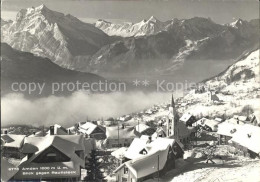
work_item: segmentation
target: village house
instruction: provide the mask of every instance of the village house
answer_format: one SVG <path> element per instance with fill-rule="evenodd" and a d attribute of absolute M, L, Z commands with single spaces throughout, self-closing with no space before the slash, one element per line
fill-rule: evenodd
<path fill-rule="evenodd" d="M 188 126 L 192 126 L 193 123 L 197 121 L 196 120 L 195 116 L 192 115 L 188 113 L 187 113 L 183 114 L 183 115 L 180 119 L 180 121 L 185 123 L 187 127 Z"/>
<path fill-rule="evenodd" d="M 123 126 L 110 127 L 106 127 L 106 138 L 103 143 L 103 146 L 107 148 L 123 147 L 127 147 L 130 146 L 130 145 L 134 139 L 135 138 L 140 136 L 138 132 L 136 132 L 135 127 L 129 127 L 122 125 Z"/>
<path fill-rule="evenodd" d="M 183 150 L 183 146 L 178 140 L 167 138 L 157 138 L 153 140 L 151 137 L 142 137 L 140 138 L 135 138 L 125 153 L 124 156 L 126 159 L 127 160 L 131 160 L 142 156 L 143 155 L 147 154 L 151 151 L 155 149 L 157 148 L 155 147 L 161 147 L 161 145 L 169 145 L 176 151 L 175 156 L 177 158 L 182 158 L 184 153 Z"/>
<path fill-rule="evenodd" d="M 21 150 L 24 141 L 25 135 L 21 135 L 7 134 L 1 134 L 1 145 L 2 155 L 5 157 L 19 158 L 23 157 L 23 156 L 20 150 Z"/>
<path fill-rule="evenodd" d="M 13 176 L 11 180 L 14 180 L 49 181 L 61 182 L 66 181 L 81 181 L 81 172 L 85 167 L 86 159 L 91 151 L 91 150 L 95 149 L 95 144 L 94 140 L 89 138 L 85 138 L 81 135 L 49 135 L 51 136 L 39 137 L 26 137 L 24 143 L 22 150 L 23 154 L 26 155 L 22 160 L 18 167 L 19 171 Z"/>
<path fill-rule="evenodd" d="M 166 132 L 166 127 L 164 126 L 159 126 L 153 134 L 152 137 L 154 139 L 160 137 L 167 137 L 165 130 Z"/>
<path fill-rule="evenodd" d="M 48 132 L 47 130 L 47 135 L 68 135 L 68 133 L 67 129 L 66 129 L 63 127 L 57 124 L 50 126 L 50 128 Z"/>
<path fill-rule="evenodd" d="M 218 129 L 219 122 L 218 121 L 205 118 L 201 118 L 201 119 L 192 124 L 192 126 L 197 127 L 199 127 L 205 130 L 213 132 L 216 132 Z"/>
<path fill-rule="evenodd" d="M 260 127 L 255 126 L 248 124 L 244 124 L 246 125 L 241 126 L 234 134 L 232 138 L 231 139 L 231 144 L 236 148 L 243 153 L 244 156 L 248 156 L 252 158 L 260 157 Z"/>
<path fill-rule="evenodd" d="M 116 175 L 116 182 L 139 182 L 155 177 L 161 176 L 171 169 L 175 168 L 175 162 L 176 158 L 183 156 L 183 151 L 179 144 L 174 139 L 160 138 L 153 141 L 149 140 L 141 139 L 136 138 L 125 153 L 125 157 L 129 160 L 119 166 L 114 172 Z"/>
<path fill-rule="evenodd" d="M 227 121 L 226 121 L 222 123 L 221 122 L 218 126 L 218 130 L 217 132 L 219 139 L 219 144 L 229 144 L 228 142 L 241 127 L 241 125 Z"/>
<path fill-rule="evenodd" d="M 83 134 L 87 136 L 87 137 L 94 138 L 97 140 L 102 140 L 106 138 L 106 128 L 102 126 L 94 124 L 90 122 L 87 122 L 83 124 L 79 124 L 78 128 L 78 132 Z"/>

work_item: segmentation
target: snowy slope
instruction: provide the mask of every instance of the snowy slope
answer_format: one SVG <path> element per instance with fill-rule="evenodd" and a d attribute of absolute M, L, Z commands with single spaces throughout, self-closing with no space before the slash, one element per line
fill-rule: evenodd
<path fill-rule="evenodd" d="M 84 23 L 72 16 L 53 11 L 49 9 L 43 5 L 35 8 L 34 7 L 20 10 L 17 15 L 16 20 L 11 24 L 1 26 L 1 34 L 2 42 L 6 42 L 14 48 L 23 51 L 30 52 L 43 57 L 47 57 L 60 66 L 72 69 L 77 69 L 77 68 L 85 65 L 88 58 L 104 45 L 108 43 L 108 36 L 100 30 L 94 27 L 93 25 Z"/>
<path fill-rule="evenodd" d="M 233 88 L 244 83 L 244 87 L 250 88 L 254 87 L 259 88 L 259 49 L 254 51 L 253 51 L 246 54 L 238 61 L 226 69 L 226 70 L 215 77 L 211 79 L 206 81 L 205 84 L 209 86 L 214 88 L 219 87 L 226 87 L 226 90 L 231 90 L 229 91 L 235 90 L 237 90 Z M 241 90 L 241 85 L 240 88 Z"/>
<path fill-rule="evenodd" d="M 142 20 L 141 22 L 135 23 L 125 22 L 127 23 L 117 24 L 113 23 L 105 21 L 106 20 L 98 20 L 95 24 L 96 27 L 102 30 L 106 33 L 111 36 L 120 36 L 125 37 L 138 36 L 151 35 L 159 32 L 165 30 L 166 26 L 168 25 L 170 21 L 164 22 L 162 22 L 155 17 L 153 16 L 152 16 L 147 20 Z"/>

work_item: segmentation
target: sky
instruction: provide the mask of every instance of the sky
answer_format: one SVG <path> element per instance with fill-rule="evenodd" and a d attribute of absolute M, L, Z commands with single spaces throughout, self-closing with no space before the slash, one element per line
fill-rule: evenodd
<path fill-rule="evenodd" d="M 217 23 L 223 24 L 232 22 L 236 19 L 241 18 L 245 20 L 249 20 L 259 18 L 259 4 L 258 0 L 133 0 L 91 0 L 2 0 L 2 9 L 1 14 L 3 19 L 10 19 L 14 20 L 18 11 L 23 8 L 34 7 L 44 4 L 50 9 L 68 14 L 68 13 L 86 22 L 92 23 L 99 19 L 110 21 L 117 23 L 124 22 L 138 22 L 144 19 L 147 19 L 153 15 L 160 20 L 164 21 L 175 18 L 183 19 L 191 18 L 196 16 L 210 18 Z"/>

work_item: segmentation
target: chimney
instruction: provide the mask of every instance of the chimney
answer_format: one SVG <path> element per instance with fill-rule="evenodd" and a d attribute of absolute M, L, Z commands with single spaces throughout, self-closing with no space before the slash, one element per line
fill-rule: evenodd
<path fill-rule="evenodd" d="M 8 130 L 4 130 L 4 134 L 8 134 Z"/>
<path fill-rule="evenodd" d="M 50 126 L 50 135 L 54 135 L 54 128 L 55 130 L 54 126 Z"/>
<path fill-rule="evenodd" d="M 152 137 L 150 135 L 148 138 L 148 143 L 151 143 L 152 141 Z"/>

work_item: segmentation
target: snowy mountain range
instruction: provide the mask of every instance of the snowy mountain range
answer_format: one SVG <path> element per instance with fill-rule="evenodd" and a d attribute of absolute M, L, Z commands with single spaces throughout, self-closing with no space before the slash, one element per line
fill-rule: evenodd
<path fill-rule="evenodd" d="M 210 19 L 197 17 L 189 19 L 180 20 L 176 19 L 163 22 L 153 17 L 135 24 L 131 23 L 127 23 L 119 25 L 100 20 L 94 25 L 85 23 L 70 15 L 66 15 L 48 9 L 45 5 L 34 8 L 23 9 L 19 12 L 15 21 L 1 24 L 1 35 L 2 41 L 7 43 L 14 48 L 23 51 L 27 51 L 39 56 L 46 57 L 60 66 L 69 69 L 95 73 L 108 76 L 112 74 L 118 76 L 127 74 L 130 75 L 146 74 L 165 75 L 173 75 L 182 79 L 193 78 L 197 77 L 197 81 L 204 78 L 212 76 L 211 70 L 215 70 L 215 73 L 220 72 L 223 67 L 226 67 L 242 53 L 258 45 L 259 30 L 258 27 L 258 20 L 247 21 L 239 20 L 233 23 L 226 25 L 217 24 Z M 222 66 L 216 66 L 217 63 Z M 195 77 L 193 73 L 197 74 Z"/>
<path fill-rule="evenodd" d="M 84 65 L 88 58 L 108 42 L 109 37 L 99 29 L 90 24 L 85 23 L 70 15 L 65 15 L 61 13 L 49 10 L 46 6 L 42 5 L 35 8 L 22 9 L 18 13 L 15 21 L 10 23 L 2 24 L 1 31 L 1 35 L 2 41 L 7 43 L 16 49 L 27 52 L 30 52 L 40 56 L 49 58 L 55 63 L 63 67 L 73 69 L 77 69 Z"/>
<path fill-rule="evenodd" d="M 121 24 L 116 24 L 103 20 L 98 20 L 95 24 L 96 27 L 102 30 L 107 34 L 111 36 L 116 36 L 127 37 L 136 36 L 134 37 L 140 36 L 151 35 L 157 33 L 166 29 L 167 25 L 169 25 L 171 21 L 163 22 L 162 22 L 155 17 L 153 16 L 152 16 L 147 20 L 142 20 L 141 22 L 137 23 L 126 22 Z"/>

